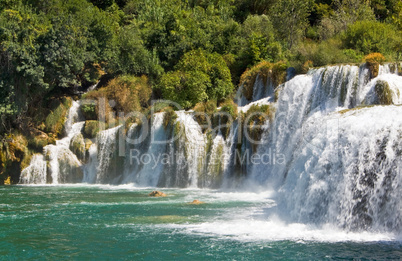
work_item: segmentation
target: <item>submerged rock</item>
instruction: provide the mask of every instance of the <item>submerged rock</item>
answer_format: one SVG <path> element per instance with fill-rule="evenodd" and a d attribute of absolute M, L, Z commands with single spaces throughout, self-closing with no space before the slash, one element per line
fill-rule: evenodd
<path fill-rule="evenodd" d="M 168 196 L 164 193 L 159 191 L 151 191 L 153 192 L 149 193 L 149 196 L 152 197 L 164 197 Z"/>

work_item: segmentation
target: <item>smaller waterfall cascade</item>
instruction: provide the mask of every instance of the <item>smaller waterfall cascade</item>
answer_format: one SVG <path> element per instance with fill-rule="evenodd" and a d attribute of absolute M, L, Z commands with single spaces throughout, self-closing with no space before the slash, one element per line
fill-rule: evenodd
<path fill-rule="evenodd" d="M 29 166 L 22 171 L 20 178 L 20 183 L 23 184 L 46 184 L 46 172 L 47 164 L 45 160 L 43 155 L 39 154 L 35 154 L 32 158 Z"/>
<path fill-rule="evenodd" d="M 163 170 L 162 158 L 166 153 L 167 142 L 169 138 L 163 125 L 164 113 L 155 113 L 149 127 L 147 123 L 139 126 L 137 124 L 130 129 L 128 138 L 135 140 L 137 136 L 145 135 L 144 140 L 135 144 L 128 144 L 127 146 L 129 149 L 125 158 L 126 162 L 122 164 L 126 166 L 124 172 L 124 176 L 123 183 L 134 183 L 140 186 L 157 186 L 158 184 L 159 178 Z M 141 128 L 151 129 L 143 133 Z"/>
<path fill-rule="evenodd" d="M 269 100 L 273 101 L 274 99 L 274 91 L 275 87 L 273 83 L 269 77 L 267 80 L 268 81 L 264 83 L 264 79 L 258 75 L 257 75 L 253 88 L 253 95 L 251 100 L 247 100 L 244 96 L 243 94 L 243 90 L 244 86 L 240 86 L 237 92 L 235 97 L 236 103 L 240 106 L 244 106 L 250 103 L 250 102 L 254 102 L 260 100 L 264 98 L 269 98 Z"/>
<path fill-rule="evenodd" d="M 30 163 L 30 166 L 21 172 L 20 183 L 25 184 L 33 183 L 36 184 L 44 184 L 49 183 L 53 184 L 64 183 L 76 183 L 82 181 L 82 170 L 81 168 L 82 164 L 74 153 L 70 149 L 70 141 L 77 135 L 81 135 L 81 131 L 85 123 L 86 122 L 77 122 L 79 119 L 79 113 L 80 103 L 74 100 L 70 109 L 69 110 L 65 124 L 66 137 L 56 141 L 56 145 L 48 145 L 44 147 L 43 155 L 34 155 Z M 38 178 L 39 172 L 43 172 L 40 176 L 42 178 Z"/>
<path fill-rule="evenodd" d="M 197 187 L 198 182 L 198 178 L 204 171 L 203 166 L 207 163 L 205 162 L 206 146 L 206 138 L 203 134 L 200 127 L 191 114 L 189 114 L 183 111 L 177 112 L 178 118 L 177 122 L 184 128 L 183 138 L 181 141 L 183 144 L 184 151 L 182 152 L 184 157 L 184 163 L 188 169 L 187 185 L 193 187 Z"/>
<path fill-rule="evenodd" d="M 114 184 L 118 183 L 122 174 L 123 169 L 124 165 L 121 164 L 121 160 L 118 154 L 118 133 L 122 127 L 121 125 L 116 127 L 105 130 L 98 133 L 97 138 L 96 144 L 93 149 L 97 149 L 97 160 L 92 161 L 97 163 L 96 167 L 92 165 L 91 167 L 95 167 L 96 171 L 96 178 L 93 183 L 103 184 L 108 183 Z M 117 172 L 120 175 L 116 175 Z M 91 156 L 91 150 L 90 153 Z"/>

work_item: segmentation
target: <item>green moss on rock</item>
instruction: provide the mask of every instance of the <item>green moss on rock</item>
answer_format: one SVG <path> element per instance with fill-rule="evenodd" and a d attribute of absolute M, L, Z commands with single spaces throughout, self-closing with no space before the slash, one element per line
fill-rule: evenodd
<path fill-rule="evenodd" d="M 62 133 L 66 119 L 67 114 L 69 109 L 70 108 L 72 103 L 72 99 L 68 97 L 64 97 L 61 101 L 57 100 L 53 100 L 50 105 L 51 109 L 50 113 L 47 116 L 45 120 L 45 131 L 48 133 L 53 133 L 56 137 L 60 137 Z"/>
<path fill-rule="evenodd" d="M 274 64 L 270 63 L 266 61 L 263 61 L 258 64 L 250 69 L 246 70 L 242 75 L 240 79 L 240 83 L 243 87 L 243 95 L 247 100 L 251 100 L 253 96 L 254 86 L 257 76 L 261 77 L 264 84 L 266 84 L 269 77 L 274 85 L 274 86 L 278 86 L 286 81 L 286 74 L 287 64 L 281 61 Z"/>
<path fill-rule="evenodd" d="M 386 81 L 378 80 L 375 86 L 374 90 L 377 96 L 379 104 L 384 105 L 389 105 L 393 104 L 392 95 L 392 91 L 389 86 L 389 85 Z"/>
<path fill-rule="evenodd" d="M 102 128 L 103 131 L 106 127 L 106 124 L 103 122 L 98 121 L 94 120 L 90 120 L 85 122 L 84 130 L 83 135 L 84 133 L 84 138 L 88 138 L 90 139 L 95 138 L 98 133 Z"/>
<path fill-rule="evenodd" d="M 201 127 L 204 134 L 207 130 L 211 128 L 211 126 L 209 126 L 212 122 L 213 114 L 216 112 L 217 108 L 217 102 L 214 100 L 213 100 L 205 102 L 197 103 L 193 109 L 194 111 L 194 118 L 198 123 Z"/>
<path fill-rule="evenodd" d="M 86 146 L 83 135 L 80 133 L 78 134 L 77 134 L 71 139 L 70 144 L 70 150 L 76 155 L 79 160 L 84 161 L 85 159 Z"/>
<path fill-rule="evenodd" d="M 30 152 L 28 149 L 28 143 L 25 137 L 19 133 L 15 133 L 7 136 L 4 140 L 0 140 L 0 184 L 3 184 L 5 180 L 9 179 L 9 184 L 14 184 L 18 183 L 21 170 L 29 164 L 30 158 L 29 159 Z"/>
<path fill-rule="evenodd" d="M 178 117 L 176 113 L 172 108 L 168 107 L 165 111 L 163 121 L 163 126 L 165 130 L 169 127 L 167 126 L 173 126 L 174 124 L 174 123 Z"/>

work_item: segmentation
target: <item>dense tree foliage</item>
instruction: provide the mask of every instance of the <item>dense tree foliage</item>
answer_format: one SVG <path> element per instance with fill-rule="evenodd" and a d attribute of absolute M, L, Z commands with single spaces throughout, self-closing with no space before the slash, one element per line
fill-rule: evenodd
<path fill-rule="evenodd" d="M 222 100 L 227 96 L 233 92 L 233 85 L 231 81 L 230 71 L 222 57 L 218 53 L 210 54 L 198 49 L 198 50 L 187 52 L 175 67 L 176 71 L 167 73 L 161 77 L 160 86 L 163 96 L 167 99 L 177 102 L 181 106 L 187 109 L 195 105 L 196 103 L 208 100 Z"/>
<path fill-rule="evenodd" d="M 131 86 L 127 81 L 146 75 L 153 92 L 153 98 L 173 99 L 186 108 L 208 100 L 221 101 L 230 96 L 245 70 L 264 61 L 272 63 L 283 61 L 301 71 L 305 63 L 316 66 L 342 62 L 362 62 L 363 57 L 371 52 L 380 52 L 389 60 L 400 60 L 402 41 L 402 2 L 398 0 L 231 0 L 26 0 L 0 0 L 0 134 L 13 128 L 21 128 L 24 123 L 36 125 L 33 121 L 37 107 L 47 107 L 55 97 L 73 92 L 77 88 L 85 88 L 101 80 L 101 84 L 121 89 L 120 85 Z M 108 80 L 120 79 L 107 85 Z M 146 106 L 142 100 L 141 106 Z"/>

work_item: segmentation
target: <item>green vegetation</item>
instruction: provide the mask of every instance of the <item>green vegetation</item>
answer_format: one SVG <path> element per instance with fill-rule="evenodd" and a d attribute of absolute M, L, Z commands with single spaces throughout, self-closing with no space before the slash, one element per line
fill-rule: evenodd
<path fill-rule="evenodd" d="M 96 138 L 96 136 L 100 130 L 105 130 L 106 126 L 105 122 L 93 120 L 90 120 L 85 122 L 84 131 L 83 133 L 85 138 L 92 139 L 92 138 Z"/>
<path fill-rule="evenodd" d="M 26 139 L 23 135 L 14 133 L 7 136 L 5 140 L 0 140 L 0 184 L 8 183 L 9 184 L 16 184 L 19 180 L 19 174 L 21 170 L 29 164 L 31 154 L 28 150 L 28 143 Z"/>
<path fill-rule="evenodd" d="M 210 54 L 199 49 L 186 53 L 175 67 L 176 70 L 163 75 L 160 81 L 159 87 L 161 90 L 164 98 L 176 102 L 185 109 L 189 109 L 199 102 L 210 100 L 221 100 L 233 92 L 233 87 L 230 72 L 223 58 L 217 54 Z"/>
<path fill-rule="evenodd" d="M 262 78 L 263 83 L 266 84 L 268 79 L 276 86 L 282 84 L 286 79 L 286 71 L 287 67 L 286 63 L 282 62 L 278 62 L 274 64 L 270 63 L 266 61 L 263 61 L 249 69 L 244 72 L 241 76 L 240 81 L 243 86 L 243 95 L 249 100 L 251 100 L 253 96 L 253 90 L 254 84 L 258 76 Z"/>
<path fill-rule="evenodd" d="M 69 109 L 71 105 L 71 98 L 65 98 L 61 101 L 57 100 L 53 100 L 49 106 L 51 109 L 50 113 L 48 115 L 45 120 L 45 131 L 48 133 L 53 134 L 54 137 L 59 137 L 64 133 L 62 133 L 67 114 Z"/>
<path fill-rule="evenodd" d="M 357 22 L 349 26 L 342 37 L 343 45 L 347 48 L 353 49 L 362 53 L 367 54 L 377 52 L 386 54 L 390 54 L 394 50 L 395 46 L 399 43 L 401 38 L 400 34 L 392 24 L 387 24 L 376 21 L 357 21 Z"/>
<path fill-rule="evenodd" d="M 178 117 L 174 110 L 172 108 L 168 107 L 165 111 L 164 115 L 163 122 L 164 129 L 167 129 L 168 126 L 173 126 L 175 122 Z"/>
<path fill-rule="evenodd" d="M 248 137 L 250 137 L 252 142 L 252 148 L 254 153 L 260 140 L 264 129 L 263 127 L 266 121 L 272 121 L 274 114 L 274 108 L 268 105 L 252 105 L 246 112 L 241 114 L 241 122 L 243 125 L 243 130 L 247 132 Z"/>
<path fill-rule="evenodd" d="M 142 111 L 148 107 L 149 102 L 152 91 L 146 76 L 137 77 L 129 75 L 122 75 L 109 81 L 106 86 L 89 92 L 82 96 L 85 102 L 81 107 L 81 111 L 86 120 L 91 121 L 99 120 L 108 124 L 111 126 L 117 124 L 119 117 L 123 118 L 127 115 L 132 112 Z"/>
<path fill-rule="evenodd" d="M 213 115 L 217 110 L 217 108 L 216 101 L 212 100 L 212 101 L 205 102 L 201 102 L 196 104 L 193 109 L 195 113 L 194 112 L 194 117 L 195 119 L 201 127 L 203 132 L 204 132 L 211 128 L 212 121 Z"/>
<path fill-rule="evenodd" d="M 379 70 L 379 65 L 387 60 L 385 58 L 381 53 L 372 53 L 368 55 L 365 58 L 366 63 L 370 71 L 372 79 L 378 76 Z"/>

